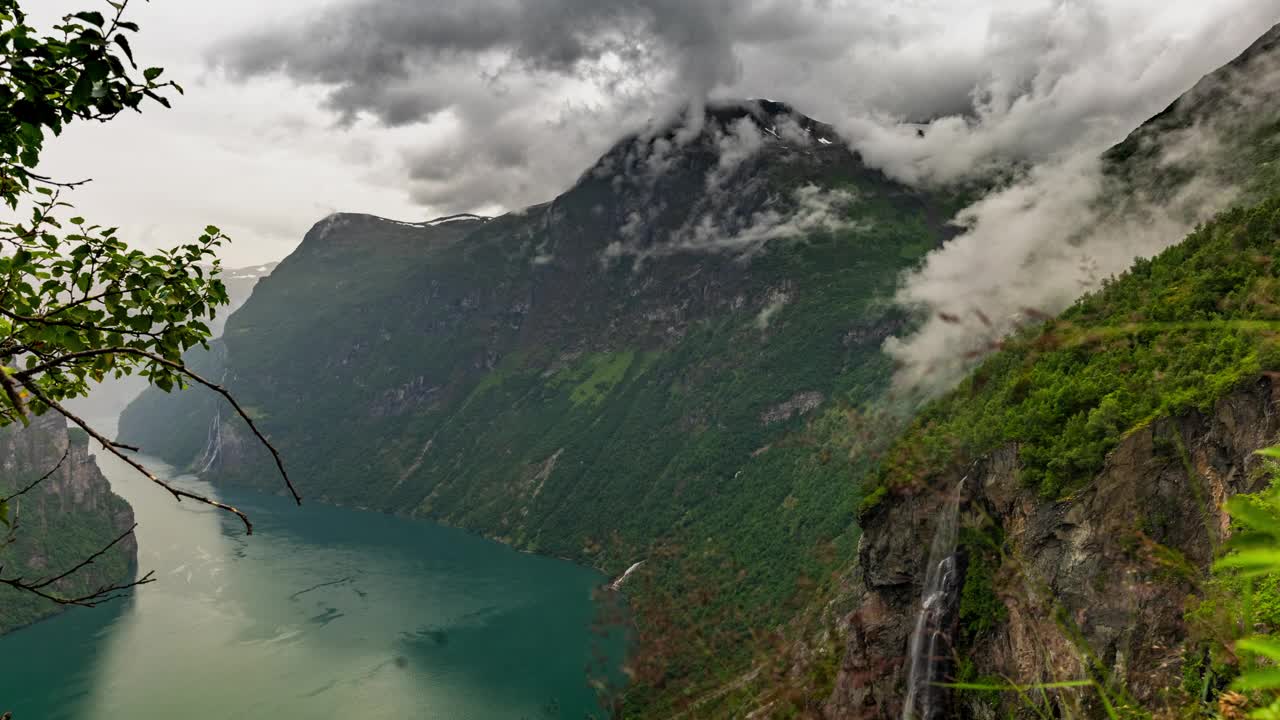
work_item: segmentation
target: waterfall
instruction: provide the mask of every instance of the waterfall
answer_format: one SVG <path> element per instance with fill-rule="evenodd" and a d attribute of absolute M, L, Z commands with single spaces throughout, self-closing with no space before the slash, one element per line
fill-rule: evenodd
<path fill-rule="evenodd" d="M 197 462 L 201 465 L 198 473 L 205 473 L 210 469 L 221 453 L 221 409 L 219 408 L 212 419 L 205 451 Z"/>
<path fill-rule="evenodd" d="M 199 466 L 198 474 L 202 474 L 210 470 L 221 454 L 222 449 L 221 414 L 222 410 L 220 402 L 215 407 L 215 413 L 211 421 L 210 427 L 205 449 L 195 464 Z M 223 371 L 218 384 L 225 384 L 228 373 L 228 369 L 226 365 L 225 350 L 219 353 L 219 360 L 223 365 Z M 217 346 L 221 350 L 223 346 Z"/>
<path fill-rule="evenodd" d="M 902 718 L 906 720 L 933 720 L 945 717 L 946 690 L 937 684 L 948 681 L 946 675 L 950 665 L 953 627 L 956 617 L 961 577 L 960 559 L 957 550 L 960 500 L 966 478 L 961 481 L 941 509 L 929 556 L 920 609 L 910 641 L 908 683 Z"/>

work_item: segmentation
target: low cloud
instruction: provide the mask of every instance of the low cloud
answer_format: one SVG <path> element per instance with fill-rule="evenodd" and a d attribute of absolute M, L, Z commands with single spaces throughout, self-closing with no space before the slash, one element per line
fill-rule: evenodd
<path fill-rule="evenodd" d="M 1247 168 L 1238 164 L 1242 146 L 1256 129 L 1272 121 L 1280 98 L 1280 61 L 1263 55 L 1222 74 L 1202 80 L 1175 109 L 1169 127 L 1157 126 L 1134 135 L 1129 159 L 1108 168 L 1102 154 L 1086 150 L 1035 166 L 1022 179 L 967 208 L 958 219 L 967 231 L 927 257 L 923 267 L 907 276 L 897 296 L 900 303 L 927 312 L 925 325 L 908 337 L 891 339 L 884 347 L 901 365 L 898 387 L 935 392 L 954 385 L 980 356 L 1029 319 L 1060 312 L 1085 293 L 1127 269 L 1137 257 L 1150 257 L 1183 239 L 1193 228 L 1247 192 Z"/>
<path fill-rule="evenodd" d="M 1229 2 L 1206 4 L 1197 11 L 1163 12 L 1142 2 L 1114 3 L 1073 2 L 1027 3 L 1021 11 L 994 15 L 987 30 L 988 70 L 968 88 L 969 102 L 963 111 L 931 117 L 927 126 L 903 123 L 911 118 L 875 107 L 838 117 L 837 125 L 850 144 L 872 164 L 894 178 L 915 185 L 944 184 L 979 176 L 1017 164 L 1059 163 L 1073 154 L 1098 154 L 1188 90 L 1200 78 L 1229 61 L 1280 19 L 1280 2 Z"/>
<path fill-rule="evenodd" d="M 968 207 L 958 219 L 968 230 L 928 257 L 923 267 L 905 278 L 896 298 L 900 304 L 926 312 L 925 324 L 911 335 L 886 341 L 885 350 L 901 364 L 897 379 L 898 389 L 930 394 L 945 390 L 959 381 L 979 357 L 995 348 L 1003 337 L 1028 322 L 1060 312 L 1085 293 L 1099 288 L 1102 282 L 1126 270 L 1137 257 L 1150 257 L 1181 240 L 1193 227 L 1229 203 L 1237 191 L 1214 183 L 1191 183 L 1165 203 L 1143 203 L 1123 216 L 1098 209 L 1105 183 L 1100 160 L 1079 157 L 1069 161 L 1036 167 L 1025 179 Z"/>
<path fill-rule="evenodd" d="M 866 221 L 855 219 L 849 210 L 858 198 L 851 191 L 830 190 L 807 184 L 797 189 L 782 208 L 769 208 L 753 214 L 748 221 L 734 228 L 730 222 L 707 213 L 665 238 L 653 243 L 641 245 L 624 239 L 615 241 L 606 247 L 603 256 L 606 262 L 621 258 L 632 258 L 637 268 L 649 259 L 682 254 L 724 254 L 744 262 L 758 255 L 772 242 L 804 239 L 817 234 L 864 230 L 868 228 Z"/>
<path fill-rule="evenodd" d="M 706 182 L 709 192 L 716 192 L 738 169 L 741 165 L 765 147 L 765 133 L 752 117 L 743 117 L 730 124 L 727 132 L 716 131 L 715 138 L 718 159 L 716 168 L 708 175 Z"/>

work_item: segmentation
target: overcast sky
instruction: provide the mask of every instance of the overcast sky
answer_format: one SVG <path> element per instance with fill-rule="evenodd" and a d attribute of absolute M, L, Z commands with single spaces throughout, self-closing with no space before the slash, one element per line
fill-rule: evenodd
<path fill-rule="evenodd" d="M 338 209 L 414 221 L 460 211 L 491 213 L 552 199 L 620 136 L 688 101 L 710 97 L 770 97 L 834 125 L 870 160 L 907 182 L 943 181 L 1007 153 L 1036 160 L 1107 146 L 1280 21 L 1280 0 L 502 0 L 155 0 L 133 3 L 130 16 L 143 27 L 133 47 L 143 64 L 163 66 L 188 89 L 171 112 L 156 107 L 102 127 L 76 128 L 50 144 L 44 168 L 66 179 L 95 178 L 73 201 L 94 221 L 122 225 L 133 240 L 151 246 L 187 239 L 209 222 L 220 225 L 237 240 L 223 256 L 233 266 L 280 259 L 315 221 Z M 900 146 L 894 121 L 944 118 L 930 142 Z M 93 5 L 93 0 L 38 0 L 26 3 L 37 20 Z"/>

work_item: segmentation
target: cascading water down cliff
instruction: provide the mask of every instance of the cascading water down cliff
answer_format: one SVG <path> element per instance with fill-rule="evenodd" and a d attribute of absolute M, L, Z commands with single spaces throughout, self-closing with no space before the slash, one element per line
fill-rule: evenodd
<path fill-rule="evenodd" d="M 215 462 L 220 459 L 222 450 L 221 403 L 215 405 L 215 411 L 211 422 L 205 449 L 201 455 L 194 464 L 200 474 L 206 473 L 213 467 Z M 219 351 L 218 361 L 224 368 L 218 384 L 225 384 L 228 372 L 224 346 L 218 345 Z"/>
<path fill-rule="evenodd" d="M 948 682 L 954 658 L 952 650 L 958 614 L 959 593 L 963 578 L 963 559 L 957 549 L 959 514 L 965 479 L 961 481 L 941 509 L 930 552 L 920 608 L 909 646 L 909 671 L 902 720 L 934 720 L 948 717 L 947 704 L 950 694 L 942 684 Z"/>

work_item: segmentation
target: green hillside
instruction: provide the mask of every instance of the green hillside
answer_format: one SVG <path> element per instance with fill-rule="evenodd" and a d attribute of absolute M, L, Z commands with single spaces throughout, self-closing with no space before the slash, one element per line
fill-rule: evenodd
<path fill-rule="evenodd" d="M 909 322 L 889 301 L 899 275 L 955 231 L 945 225 L 962 200 L 912 191 L 867 168 L 822 126 L 772 104 L 712 110 L 704 137 L 672 152 L 670 136 L 628 138 L 555 202 L 495 220 L 468 219 L 413 225 L 354 215 L 335 216 L 317 226 L 229 321 L 225 336 L 227 383 L 261 421 L 309 499 L 415 515 L 473 529 L 522 548 L 578 560 L 617 574 L 636 561 L 647 561 L 630 586 L 645 652 L 635 661 L 642 680 L 632 702 L 648 703 L 643 688 L 665 687 L 667 700 L 742 672 L 751 653 L 751 632 L 789 619 L 852 549 L 860 460 L 814 447 L 798 433 L 816 418 L 834 418 L 880 399 L 893 372 L 879 345 Z M 172 402 L 151 392 L 125 414 L 121 437 L 184 465 L 205 457 L 213 402 L 190 390 Z M 272 488 L 262 459 L 228 422 L 213 477 Z M 745 121 L 764 139 L 761 150 L 713 187 L 709 178 L 720 172 L 718 141 Z M 743 244 L 719 250 L 686 246 L 704 218 Z M 786 141 L 765 131 L 787 120 L 803 128 L 808 138 Z M 646 170 L 652 157 L 670 151 L 670 166 L 656 176 Z M 830 216 L 808 226 L 799 214 L 816 207 Z M 776 231 L 781 220 L 798 225 L 798 232 Z"/>
<path fill-rule="evenodd" d="M 1215 401 L 1243 383 L 1280 366 L 1280 349 L 1275 342 L 1280 331 L 1280 199 L 1279 195 L 1254 207 L 1229 210 L 1153 260 L 1141 260 L 1129 271 L 1058 317 L 1005 342 L 1005 348 L 983 363 L 959 388 L 925 409 L 891 451 L 877 478 L 887 486 L 914 483 L 943 468 L 962 464 L 1009 442 L 1018 443 L 1024 482 L 1049 498 L 1068 493 L 1099 471 L 1106 453 L 1126 434 L 1156 419 L 1196 409 L 1207 412 Z"/>

